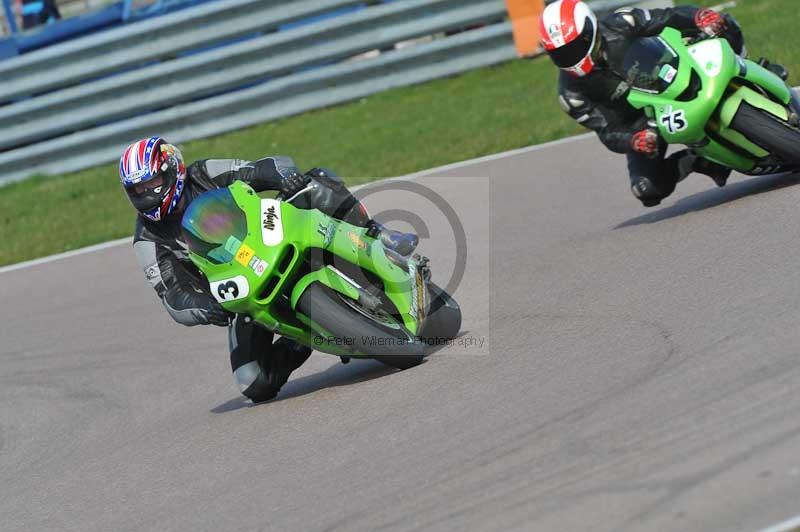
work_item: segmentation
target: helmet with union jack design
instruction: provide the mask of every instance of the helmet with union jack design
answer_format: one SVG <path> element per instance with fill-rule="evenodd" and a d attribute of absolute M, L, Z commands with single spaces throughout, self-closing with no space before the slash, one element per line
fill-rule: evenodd
<path fill-rule="evenodd" d="M 182 154 L 177 147 L 166 142 L 163 138 L 155 136 L 132 143 L 124 152 L 120 160 L 119 173 L 120 180 L 132 204 L 142 215 L 151 220 L 158 221 L 164 218 L 176 208 L 181 198 L 185 183 L 186 169 Z"/>
<path fill-rule="evenodd" d="M 557 0 L 546 7 L 540 18 L 540 33 L 544 50 L 558 67 L 577 77 L 582 77 L 587 75 L 594 69 L 599 51 L 601 38 L 598 33 L 598 23 L 595 15 L 587 4 L 580 0 Z"/>

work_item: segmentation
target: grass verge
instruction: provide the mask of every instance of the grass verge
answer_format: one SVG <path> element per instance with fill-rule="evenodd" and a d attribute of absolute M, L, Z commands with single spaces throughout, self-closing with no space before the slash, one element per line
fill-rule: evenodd
<path fill-rule="evenodd" d="M 565 115 L 556 104 L 556 71 L 547 60 L 529 61 L 520 60 L 417 86 L 393 90 L 341 106 L 320 110 L 204 140 L 191 142 L 181 146 L 186 158 L 231 157 L 253 159 L 272 154 L 292 155 L 301 167 L 329 166 L 348 178 L 350 184 L 407 173 L 470 158 L 540 143 L 583 131 Z M 134 216 L 116 177 L 116 163 L 57 177 L 38 177 L 0 189 L 0 266 L 127 236 L 132 232 Z M 797 0 L 741 0 L 732 12 L 742 24 L 751 54 L 767 56 L 785 64 L 793 74 L 800 70 L 800 59 L 791 51 L 793 19 L 790 15 Z M 715 0 L 702 0 L 693 3 L 713 6 Z"/>

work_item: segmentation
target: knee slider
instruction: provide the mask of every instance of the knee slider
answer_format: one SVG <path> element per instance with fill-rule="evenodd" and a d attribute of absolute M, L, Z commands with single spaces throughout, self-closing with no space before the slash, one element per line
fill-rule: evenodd
<path fill-rule="evenodd" d="M 271 383 L 268 377 L 259 365 L 257 361 L 252 361 L 238 368 L 234 372 L 234 379 L 242 394 L 253 401 L 254 403 L 263 402 L 274 398 L 280 390 L 280 386 L 276 386 L 275 383 Z"/>
<path fill-rule="evenodd" d="M 632 180 L 631 190 L 634 196 L 642 202 L 645 207 L 657 206 L 666 195 L 661 190 L 657 188 L 649 178 L 645 177 L 639 177 Z"/>

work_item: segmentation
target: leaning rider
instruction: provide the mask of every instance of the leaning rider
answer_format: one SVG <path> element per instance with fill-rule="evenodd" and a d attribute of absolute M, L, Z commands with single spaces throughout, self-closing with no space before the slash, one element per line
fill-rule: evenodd
<path fill-rule="evenodd" d="M 255 403 L 274 398 L 291 373 L 305 362 L 311 353 L 311 349 L 283 337 L 273 343 L 273 333 L 226 311 L 210 293 L 208 282 L 189 259 L 181 231 L 182 214 L 191 202 L 206 191 L 227 186 L 241 180 L 258 192 L 273 190 L 280 191 L 281 197 L 287 199 L 304 190 L 307 205 L 355 225 L 368 228 L 368 235 L 380 238 L 386 247 L 406 257 L 412 253 L 418 242 L 416 235 L 388 230 L 370 218 L 365 207 L 353 196 L 340 179 L 329 171 L 316 169 L 301 175 L 290 157 L 268 157 L 254 162 L 235 159 L 209 159 L 197 161 L 186 167 L 179 149 L 158 136 L 133 143 L 125 150 L 120 160 L 119 177 L 131 203 L 138 212 L 134 237 L 134 249 L 139 264 L 172 318 L 179 323 L 189 326 L 210 324 L 228 327 L 231 367 L 241 392 Z M 320 185 L 306 190 L 312 178 Z"/>
<path fill-rule="evenodd" d="M 703 35 L 726 38 L 737 54 L 745 56 L 744 40 L 740 27 L 732 16 L 721 14 L 711 9 L 688 6 L 660 9 L 623 8 L 599 20 L 585 2 L 578 0 L 558 0 L 546 7 L 540 19 L 540 31 L 543 47 L 552 60 L 561 70 L 559 80 L 559 102 L 564 111 L 579 123 L 597 133 L 602 143 L 612 152 L 627 154 L 632 193 L 647 207 L 655 206 L 672 193 L 678 183 L 693 171 L 709 175 L 719 187 L 726 185 L 731 170 L 696 155 L 689 150 L 681 150 L 667 157 L 667 145 L 641 110 L 634 109 L 627 101 L 629 87 L 623 66 L 624 59 L 631 44 L 636 38 L 657 35 L 666 27 L 676 28 L 688 37 Z M 789 77 L 783 67 L 763 60 L 759 62 L 785 80 Z"/>

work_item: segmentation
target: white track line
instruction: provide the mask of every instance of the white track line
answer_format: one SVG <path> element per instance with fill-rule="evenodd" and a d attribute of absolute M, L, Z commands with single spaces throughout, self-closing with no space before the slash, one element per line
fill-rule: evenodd
<path fill-rule="evenodd" d="M 783 522 L 762 530 L 759 532 L 789 532 L 798 528 L 800 528 L 800 516 L 796 516 Z"/>
<path fill-rule="evenodd" d="M 580 140 L 593 136 L 593 133 L 587 133 L 537 145 L 476 158 L 446 165 L 390 179 L 412 179 L 438 172 L 452 170 L 523 154 L 529 153 Z M 131 236 L 121 239 L 98 244 L 83 248 L 10 265 L 0 268 L 0 274 L 6 273 L 50 263 L 56 261 L 131 243 Z M 369 183 L 351 188 L 354 190 L 373 183 Z"/>
<path fill-rule="evenodd" d="M 132 237 L 125 237 L 125 238 L 98 244 L 79 249 L 57 254 L 28 261 L 10 265 L 0 268 L 0 274 L 40 265 L 72 257 L 106 249 L 126 244 L 132 244 Z"/>
<path fill-rule="evenodd" d="M 418 172 L 393 179 L 412 179 L 429 175 L 433 173 L 447 171 L 506 158 L 538 151 L 545 149 L 586 139 L 595 136 L 593 132 L 564 138 L 532 146 L 498 153 L 476 158 L 454 163 Z"/>

